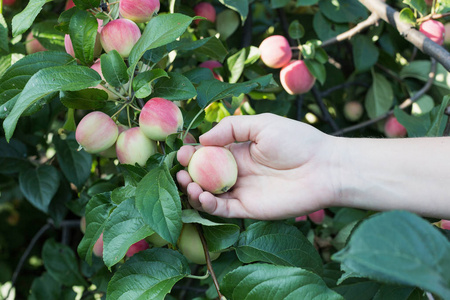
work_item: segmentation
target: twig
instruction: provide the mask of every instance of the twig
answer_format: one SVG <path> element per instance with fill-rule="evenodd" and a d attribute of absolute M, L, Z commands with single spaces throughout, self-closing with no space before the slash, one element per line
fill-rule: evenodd
<path fill-rule="evenodd" d="M 445 17 L 450 16 L 450 13 L 445 13 L 443 14 L 430 14 L 424 17 L 416 19 L 417 22 L 420 23 L 429 20 L 434 19 L 432 20 L 440 19 Z"/>
<path fill-rule="evenodd" d="M 445 67 L 446 70 L 450 71 L 450 54 L 446 49 L 432 41 L 422 33 L 407 23 L 400 20 L 399 12 L 395 10 L 382 1 L 378 0 L 359 0 L 369 11 L 374 12 L 382 19 L 396 28 L 401 35 L 408 41 L 424 53 L 434 58 Z"/>
<path fill-rule="evenodd" d="M 325 47 L 333 44 L 339 42 L 350 39 L 355 35 L 367 28 L 378 23 L 379 19 L 379 17 L 376 12 L 372 12 L 372 13 L 366 20 L 359 23 L 356 26 L 349 30 L 330 39 L 325 41 L 322 43 L 322 47 Z"/>
<path fill-rule="evenodd" d="M 322 96 L 321 95 L 317 88 L 314 86 L 311 90 L 312 93 L 320 109 L 323 116 L 324 121 L 329 123 L 332 128 L 334 131 L 338 131 L 340 129 L 339 128 L 334 120 L 330 114 L 327 108 L 323 102 Z"/>
<path fill-rule="evenodd" d="M 338 90 L 347 88 L 348 87 L 354 85 L 359 85 L 368 88 L 369 86 L 367 83 L 355 81 L 350 81 L 352 82 L 346 82 L 342 84 L 332 87 L 327 90 L 321 92 L 321 96 L 323 97 L 327 97 L 328 96 L 332 93 Z"/>
<path fill-rule="evenodd" d="M 404 109 L 410 106 L 427 92 L 431 87 L 435 78 L 437 65 L 436 60 L 432 58 L 431 61 L 431 66 L 429 74 L 429 78 L 425 85 L 413 96 L 403 101 L 399 106 L 400 109 Z M 340 130 L 333 133 L 331 135 L 339 136 L 349 132 L 353 131 L 369 126 L 390 116 L 394 114 L 394 108 L 386 113 L 376 118 L 354 125 Z"/>

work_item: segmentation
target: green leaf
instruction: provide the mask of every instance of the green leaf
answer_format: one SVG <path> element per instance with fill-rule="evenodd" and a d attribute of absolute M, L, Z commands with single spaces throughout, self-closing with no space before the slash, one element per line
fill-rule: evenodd
<path fill-rule="evenodd" d="M 132 185 L 125 185 L 127 186 L 119 187 L 113 190 L 111 194 L 111 198 L 112 202 L 118 205 L 122 203 L 124 201 L 130 198 L 134 198 L 135 196 L 136 187 Z"/>
<path fill-rule="evenodd" d="M 164 14 L 153 17 L 147 25 L 141 37 L 135 45 L 132 50 L 129 57 L 130 66 L 132 66 L 128 69 L 134 71 L 136 65 L 139 60 L 144 54 L 148 50 L 163 46 L 173 41 L 183 34 L 193 20 L 193 18 L 181 14 L 175 13 L 173 14 Z"/>
<path fill-rule="evenodd" d="M 422 16 L 424 16 L 428 14 L 428 9 L 426 4 L 424 0 L 403 0 L 403 3 L 409 6 L 413 9 L 417 10 L 420 14 Z M 401 13 L 400 16 L 401 18 Z"/>
<path fill-rule="evenodd" d="M 258 222 L 249 226 L 240 236 L 236 246 L 236 252 L 240 260 L 245 263 L 261 261 L 279 265 L 299 267 L 312 271 L 318 274 L 322 274 L 322 261 L 316 249 L 296 227 L 279 222 Z"/>
<path fill-rule="evenodd" d="M 198 85 L 199 84 L 203 81 L 209 80 L 213 80 L 214 76 L 211 70 L 206 68 L 196 68 L 191 70 L 184 73 L 182 74 L 186 77 L 194 84 Z"/>
<path fill-rule="evenodd" d="M 63 140 L 59 136 L 55 136 L 53 140 L 55 147 L 56 152 L 59 165 L 63 173 L 68 180 L 68 181 L 73 183 L 80 191 L 90 175 L 91 168 L 92 162 L 92 156 L 88 153 L 84 151 L 79 151 L 77 150 L 79 146 L 77 141 L 75 139 L 74 134 L 69 134 L 67 138 Z"/>
<path fill-rule="evenodd" d="M 3 14 L 0 13 L 0 49 L 5 51 L 8 52 L 9 52 L 8 38 L 8 27 L 5 19 L 3 15 Z"/>
<path fill-rule="evenodd" d="M 216 20 L 216 27 L 217 31 L 220 35 L 220 39 L 222 40 L 226 40 L 227 39 L 239 28 L 240 24 L 240 19 L 238 14 L 234 11 L 229 9 L 225 9 L 217 15 Z"/>
<path fill-rule="evenodd" d="M 169 293 L 175 283 L 187 276 L 190 275 L 190 270 L 189 265 L 185 257 L 176 251 L 164 248 L 154 248 L 137 253 L 123 264 L 114 275 L 108 285 L 107 296 L 107 300 L 138 299 L 146 299 L 161 300 L 165 299 L 165 295 Z"/>
<path fill-rule="evenodd" d="M 151 97 L 162 97 L 169 100 L 173 101 L 182 100 L 187 100 L 193 98 L 198 95 L 195 88 L 190 81 L 186 77 L 179 73 L 173 72 L 168 73 L 169 78 L 160 78 L 154 86 L 154 91 Z"/>
<path fill-rule="evenodd" d="M 429 74 L 431 66 L 431 61 L 417 60 L 410 63 L 403 68 L 399 74 L 401 78 L 416 78 L 426 83 L 429 79 Z M 433 85 L 446 89 L 446 93 L 450 93 L 450 74 L 441 64 L 437 64 L 437 68 L 435 78 L 433 82 Z"/>
<path fill-rule="evenodd" d="M 128 185 L 136 186 L 147 173 L 145 169 L 143 167 L 124 164 L 121 164 L 118 166 L 120 171 L 123 175 L 125 180 L 125 184 Z"/>
<path fill-rule="evenodd" d="M 64 91 L 60 92 L 60 99 L 63 105 L 67 107 L 67 108 L 89 110 L 97 110 L 102 108 L 107 104 L 108 94 L 103 90 L 95 88 L 89 88 L 84 90 L 74 91 Z"/>
<path fill-rule="evenodd" d="M 114 87 L 118 87 L 128 83 L 129 77 L 127 71 L 127 67 L 123 59 L 120 55 L 116 50 L 113 50 L 108 53 L 101 56 L 101 67 L 102 73 L 105 79 L 110 85 Z"/>
<path fill-rule="evenodd" d="M 337 1 L 323 0 L 319 0 L 319 9 L 326 17 L 334 22 L 339 23 L 348 23 L 346 22 L 354 23 L 358 23 L 358 21 L 362 21 L 368 17 L 367 9 L 357 0 L 341 0 Z"/>
<path fill-rule="evenodd" d="M 241 300 L 276 299 L 290 300 L 303 299 L 314 299 L 343 300 L 344 298 L 327 287 L 321 278 L 316 274 L 300 268 L 281 266 L 276 266 L 268 264 L 252 264 L 237 268 L 237 269 L 227 274 L 224 278 L 221 290 L 228 299 Z"/>
<path fill-rule="evenodd" d="M 324 16 L 324 14 L 319 11 L 315 15 L 313 20 L 313 24 L 314 30 L 317 34 L 320 39 L 324 41 L 333 38 L 349 29 L 349 26 L 345 24 L 340 24 L 332 22 Z"/>
<path fill-rule="evenodd" d="M 233 10 L 234 10 L 240 14 L 243 23 L 246 19 L 248 14 L 249 6 L 249 0 L 219 0 L 220 3 Z"/>
<path fill-rule="evenodd" d="M 391 107 L 393 103 L 394 96 L 392 88 L 389 81 L 382 75 L 373 71 L 372 72 L 373 82 L 366 95 L 365 102 L 365 107 L 370 118 L 372 119 L 377 117 L 387 112 Z"/>
<path fill-rule="evenodd" d="M 197 102 L 201 108 L 205 108 L 207 106 L 211 103 L 218 100 L 233 96 L 238 96 L 243 93 L 246 94 L 255 89 L 260 89 L 272 84 L 273 79 L 271 74 L 270 74 L 245 82 L 232 84 L 223 82 L 216 80 L 210 80 L 202 81 L 197 88 Z"/>
<path fill-rule="evenodd" d="M 73 290 L 68 288 L 64 289 L 62 286 L 62 284 L 55 280 L 48 272 L 44 272 L 40 277 L 36 277 L 33 281 L 31 286 L 30 293 L 28 300 L 39 300 L 43 299 L 56 300 L 68 300 L 75 299 L 77 295 Z"/>
<path fill-rule="evenodd" d="M 270 4 L 271 8 L 275 9 L 284 7 L 285 6 L 291 1 L 289 0 L 270 0 Z"/>
<path fill-rule="evenodd" d="M 136 191 L 136 206 L 142 215 L 145 222 L 147 224 L 164 239 L 175 245 L 181 232 L 182 225 L 181 218 L 181 201 L 178 193 L 178 189 L 169 172 L 168 167 L 164 164 L 153 169 L 138 183 Z"/>
<path fill-rule="evenodd" d="M 259 57 L 259 50 L 255 47 L 247 47 L 242 49 L 227 59 L 227 67 L 229 71 L 230 75 L 229 80 L 230 83 L 235 83 L 239 81 L 244 70 L 244 67 L 255 62 Z"/>
<path fill-rule="evenodd" d="M 133 89 L 135 92 L 136 97 L 140 98 L 144 98 L 150 95 L 153 91 L 152 83 L 156 80 L 162 77 L 169 77 L 169 76 L 164 70 L 160 69 L 151 69 L 153 70 L 143 72 L 138 74 L 133 80 Z"/>
<path fill-rule="evenodd" d="M 317 4 L 320 1 L 318 0 L 297 0 L 296 6 L 298 7 L 301 6 L 308 6 Z"/>
<path fill-rule="evenodd" d="M 28 108 L 44 97 L 56 91 L 74 91 L 98 85 L 101 81 L 100 75 L 94 70 L 87 67 L 70 65 L 72 66 L 60 66 L 47 68 L 37 72 L 31 77 L 25 86 L 11 112 L 4 121 L 3 126 L 5 130 L 5 135 L 8 141 L 12 136 L 18 120 L 22 113 Z"/>
<path fill-rule="evenodd" d="M 240 231 L 240 227 L 234 224 L 226 223 L 217 223 L 201 217 L 197 210 L 190 209 L 186 209 L 182 211 L 182 219 L 183 223 L 197 223 L 202 225 L 204 234 L 207 241 L 208 250 L 212 252 L 216 252 L 227 248 L 231 246 L 238 240 Z"/>
<path fill-rule="evenodd" d="M 210 37 L 212 38 L 208 38 L 208 40 L 205 44 L 195 50 L 196 54 L 203 54 L 214 60 L 223 61 L 225 57 L 226 57 L 228 53 L 227 49 L 220 40 L 215 37 Z"/>
<path fill-rule="evenodd" d="M 48 212 L 48 207 L 53 197 L 57 192 L 60 182 L 58 172 L 53 166 L 46 165 L 42 165 L 35 169 L 29 169 L 20 173 L 19 176 L 19 182 L 20 188 L 26 199 L 35 207 L 44 212 Z"/>
<path fill-rule="evenodd" d="M 384 282 L 415 286 L 435 294 L 445 299 L 450 297 L 450 276 L 448 272 L 450 261 L 448 254 L 450 250 L 450 242 L 430 223 L 411 213 L 402 211 L 393 211 L 377 214 L 362 222 L 354 231 L 346 247 L 334 255 L 333 259 L 341 263 L 346 271 L 352 272 L 364 277 Z"/>
<path fill-rule="evenodd" d="M 399 16 L 400 20 L 406 23 L 410 24 L 414 26 L 416 23 L 416 18 L 413 11 L 409 8 L 405 7 L 400 12 Z"/>
<path fill-rule="evenodd" d="M 120 203 L 111 214 L 105 225 L 103 238 L 105 251 L 103 257 L 106 266 L 110 268 L 122 259 L 131 245 L 147 237 L 154 233 L 152 229 L 146 224 L 145 224 L 141 215 L 135 206 L 135 202 L 134 198 L 129 198 Z"/>
<path fill-rule="evenodd" d="M 304 27 L 302 26 L 298 20 L 294 20 L 290 25 L 288 29 L 289 36 L 293 39 L 299 39 L 303 37 L 305 33 Z"/>
<path fill-rule="evenodd" d="M 355 67 L 358 72 L 362 72 L 370 70 L 371 66 L 372 68 L 378 60 L 379 55 L 379 51 L 372 41 L 367 36 L 363 35 L 355 35 L 351 40 L 353 52 L 353 59 Z"/>
<path fill-rule="evenodd" d="M 48 239 L 43 246 L 42 255 L 44 263 L 46 269 L 53 278 L 61 284 L 68 286 L 81 285 L 86 286 L 87 284 L 80 272 L 75 254 L 70 247 L 56 242 L 54 239 Z"/>
<path fill-rule="evenodd" d="M 70 21 L 69 27 L 69 31 L 75 55 L 82 63 L 88 65 L 92 63 L 94 59 L 94 50 L 97 38 L 98 23 L 95 17 L 91 13 L 84 10 L 77 10 L 72 17 Z"/>
<path fill-rule="evenodd" d="M 92 259 L 93 247 L 95 243 L 103 232 L 106 222 L 111 210 L 115 207 L 111 202 L 110 193 L 104 193 L 102 194 L 98 194 L 91 198 L 87 204 L 85 212 L 86 220 L 86 231 L 84 236 L 79 245 L 77 250 L 80 257 L 85 260 L 90 264 L 92 263 Z"/>
<path fill-rule="evenodd" d="M 34 24 L 32 31 L 33 37 L 37 39 L 45 49 L 53 51 L 60 51 L 65 52 L 64 41 L 64 33 L 63 33 L 55 29 L 56 20 L 47 20 L 39 23 Z"/>
<path fill-rule="evenodd" d="M 23 33 L 29 29 L 34 22 L 36 17 L 42 9 L 43 6 L 46 2 L 46 0 L 30 0 L 27 5 L 23 11 L 15 15 L 12 20 L 12 30 L 13 38 Z"/>
<path fill-rule="evenodd" d="M 325 83 L 326 77 L 326 70 L 324 65 L 315 60 L 307 59 L 304 60 L 304 61 L 308 69 L 311 73 L 322 85 Z"/>
<path fill-rule="evenodd" d="M 20 141 L 12 138 L 8 144 L 5 138 L 0 138 L 0 174 L 11 174 L 19 172 L 29 168 L 33 165 L 27 160 L 27 149 L 25 144 Z"/>
<path fill-rule="evenodd" d="M 100 5 L 101 0 L 73 0 L 76 7 L 80 9 L 81 10 L 85 10 L 98 8 Z"/>

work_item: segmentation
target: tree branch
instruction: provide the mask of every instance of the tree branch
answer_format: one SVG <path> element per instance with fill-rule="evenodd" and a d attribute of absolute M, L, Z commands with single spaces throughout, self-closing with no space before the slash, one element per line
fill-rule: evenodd
<path fill-rule="evenodd" d="M 332 128 L 335 132 L 339 130 L 339 128 L 334 120 L 330 114 L 327 108 L 323 102 L 322 96 L 321 95 L 317 88 L 314 86 L 311 90 L 312 93 L 320 109 L 323 116 L 324 121 L 329 123 Z"/>
<path fill-rule="evenodd" d="M 434 58 L 446 68 L 450 72 L 450 54 L 446 49 L 432 41 L 422 33 L 413 27 L 411 25 L 400 20 L 399 16 L 399 12 L 380 0 L 359 0 L 369 11 L 374 12 L 382 19 L 396 28 L 401 35 L 408 41 L 424 53 Z"/>

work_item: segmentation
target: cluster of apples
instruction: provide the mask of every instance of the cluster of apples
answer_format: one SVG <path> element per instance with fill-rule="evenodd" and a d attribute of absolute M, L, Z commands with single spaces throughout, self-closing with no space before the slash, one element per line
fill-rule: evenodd
<path fill-rule="evenodd" d="M 302 94 L 308 92 L 314 85 L 315 81 L 315 77 L 311 74 L 303 60 L 292 60 L 292 51 L 288 41 L 284 36 L 278 35 L 274 35 L 264 39 L 259 47 L 260 53 L 260 57 L 264 64 L 269 67 L 275 69 L 280 69 L 280 80 L 282 85 L 286 92 L 292 95 Z"/>

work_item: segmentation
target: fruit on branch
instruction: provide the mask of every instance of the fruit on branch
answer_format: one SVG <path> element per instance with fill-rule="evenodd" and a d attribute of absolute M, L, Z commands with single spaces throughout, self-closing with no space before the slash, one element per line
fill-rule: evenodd
<path fill-rule="evenodd" d="M 294 60 L 282 68 L 280 72 L 280 80 L 282 85 L 286 92 L 292 95 L 302 94 L 308 92 L 314 85 L 315 81 L 315 77 L 311 74 L 303 60 Z"/>
<path fill-rule="evenodd" d="M 232 153 L 227 149 L 223 147 L 210 146 L 206 146 L 195 151 L 190 160 L 188 166 L 188 171 L 193 181 L 200 185 L 202 189 L 210 192 L 214 194 L 220 194 L 229 190 L 237 181 L 238 169 L 237 164 Z"/>
<path fill-rule="evenodd" d="M 133 21 L 126 19 L 117 19 L 110 22 L 102 28 L 100 35 L 100 39 L 102 47 L 107 53 L 115 49 L 124 59 L 128 57 L 132 49 L 137 42 L 141 36 L 141 32 L 138 26 Z"/>
<path fill-rule="evenodd" d="M 99 111 L 95 111 L 84 116 L 77 126 L 75 136 L 77 141 L 84 149 L 87 153 L 99 153 L 109 148 L 116 142 L 118 135 L 118 128 L 115 122 L 111 118 L 111 117 L 104 113 Z"/>
<path fill-rule="evenodd" d="M 153 14 L 158 12 L 160 8 L 160 0 L 121 0 L 119 4 L 119 12 L 122 17 L 133 21 L 137 23 L 141 23 L 148 22 L 152 18 Z"/>
<path fill-rule="evenodd" d="M 126 254 L 127 257 L 131 257 L 135 254 L 141 251 L 145 250 L 149 248 L 149 244 L 143 239 L 131 245 L 127 251 Z"/>
<path fill-rule="evenodd" d="M 354 122 L 358 120 L 362 117 L 364 111 L 361 103 L 357 101 L 348 101 L 344 106 L 344 115 L 347 120 Z"/>
<path fill-rule="evenodd" d="M 99 257 L 103 257 L 103 244 L 104 246 L 103 239 L 103 233 L 101 233 L 100 237 L 98 239 L 95 243 L 93 247 L 93 252 L 95 256 Z"/>
<path fill-rule="evenodd" d="M 107 88 L 110 86 L 106 83 L 105 86 L 104 86 L 100 84 L 95 87 L 95 88 L 103 90 L 108 94 L 108 100 L 115 100 L 119 98 L 119 96 Z M 101 61 L 99 58 L 91 67 L 91 69 L 95 70 L 101 76 L 102 80 L 106 80 L 105 79 L 102 73 L 101 66 Z M 109 87 L 113 89 L 115 88 L 111 87 Z"/>
<path fill-rule="evenodd" d="M 214 68 L 220 68 L 224 66 L 219 62 L 214 60 L 209 60 L 201 63 L 199 65 L 200 68 L 206 68 L 211 70 L 215 79 L 222 81 L 224 81 L 223 80 L 222 76 L 214 71 Z"/>
<path fill-rule="evenodd" d="M 445 29 L 444 24 L 440 22 L 435 20 L 428 20 L 422 23 L 421 22 L 419 29 L 420 31 L 434 42 L 440 45 L 442 45 L 444 41 L 444 37 Z"/>
<path fill-rule="evenodd" d="M 206 264 L 206 258 L 200 236 L 195 225 L 190 223 L 184 223 L 180 236 L 177 242 L 178 247 L 181 253 L 190 261 L 197 264 Z M 210 259 L 213 261 L 219 257 L 220 253 L 209 252 Z"/>
<path fill-rule="evenodd" d="M 43 47 L 41 43 L 33 36 L 32 32 L 29 32 L 29 33 L 26 38 L 26 42 L 25 46 L 27 54 L 30 54 L 43 51 L 47 51 L 47 49 Z"/>
<path fill-rule="evenodd" d="M 260 57 L 264 64 L 269 67 L 274 69 L 281 68 L 287 65 L 290 61 L 292 57 L 292 52 L 288 40 L 284 36 L 278 35 L 273 35 L 263 40 L 259 47 L 260 53 Z"/>
<path fill-rule="evenodd" d="M 146 241 L 151 244 L 155 247 L 162 247 L 168 244 L 168 241 L 167 241 L 160 236 L 159 234 L 155 233 L 152 234 L 152 235 L 146 238 Z"/>
<path fill-rule="evenodd" d="M 116 152 L 118 160 L 122 164 L 128 164 L 135 165 L 136 163 L 141 166 L 145 166 L 146 162 L 151 156 L 157 152 L 157 147 L 156 143 L 152 140 L 145 136 L 140 127 L 133 127 L 121 133 L 118 138 L 116 144 Z"/>
<path fill-rule="evenodd" d="M 72 1 L 74 0 L 67 0 L 65 6 L 65 10 L 67 10 L 75 6 L 74 2 Z"/>
<path fill-rule="evenodd" d="M 315 212 L 308 214 L 309 219 L 314 223 L 317 224 L 321 224 L 323 221 L 325 217 L 325 213 L 324 209 L 322 209 Z"/>
<path fill-rule="evenodd" d="M 189 132 L 188 132 L 183 140 L 183 144 L 196 144 L 197 142 L 196 138 Z"/>
<path fill-rule="evenodd" d="M 158 141 L 163 141 L 170 135 L 182 131 L 183 125 L 183 117 L 180 108 L 173 102 L 163 98 L 153 98 L 148 100 L 142 109 L 139 118 L 139 125 L 144 134 L 150 139 Z"/>
<path fill-rule="evenodd" d="M 450 220 L 448 220 L 442 219 L 440 223 L 440 227 L 443 229 L 448 230 L 450 230 Z"/>
<path fill-rule="evenodd" d="M 405 127 L 401 124 L 398 121 L 395 116 L 390 116 L 392 117 L 389 117 L 385 124 L 384 128 L 385 134 L 388 137 L 392 138 L 405 137 L 407 133 L 407 131 Z"/>
<path fill-rule="evenodd" d="M 205 18 L 209 21 L 213 23 L 215 22 L 216 18 L 216 11 L 213 5 L 207 2 L 199 2 L 194 8 L 194 12 L 196 16 L 200 16 Z M 198 23 L 203 20 L 195 20 L 195 24 L 199 24 Z"/>
<path fill-rule="evenodd" d="M 99 155 L 106 158 L 117 158 L 116 148 L 116 144 L 113 145 L 104 151 L 100 152 Z M 119 135 L 123 132 L 129 129 L 130 128 L 126 126 L 121 124 L 117 124 L 118 128 Z"/>

